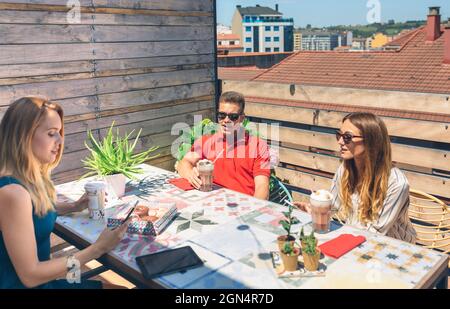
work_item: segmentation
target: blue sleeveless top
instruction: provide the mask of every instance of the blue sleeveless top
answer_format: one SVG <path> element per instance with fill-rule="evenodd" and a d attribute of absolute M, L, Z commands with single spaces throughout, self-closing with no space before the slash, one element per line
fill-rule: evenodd
<path fill-rule="evenodd" d="M 41 262 L 50 260 L 50 235 L 53 230 L 57 215 L 55 211 L 49 211 L 45 216 L 41 217 L 34 214 L 34 208 L 32 215 L 33 219 L 37 250 L 38 258 Z M 1 231 L 0 232 L 0 289 L 21 289 L 26 288 L 20 280 L 10 259 L 7 251 L 5 245 Z M 101 288 L 101 281 L 93 281 L 89 282 L 83 281 L 79 284 L 70 284 L 65 280 L 55 280 L 37 287 L 38 288 Z M 0 177 L 0 188 L 12 184 L 22 185 L 18 180 L 12 177 L 6 176 L 4 177 Z"/>

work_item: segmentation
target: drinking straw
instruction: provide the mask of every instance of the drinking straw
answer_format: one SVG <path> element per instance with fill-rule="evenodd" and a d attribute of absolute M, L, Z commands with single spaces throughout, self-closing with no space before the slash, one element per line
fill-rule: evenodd
<path fill-rule="evenodd" d="M 221 156 L 224 151 L 224 149 L 221 150 L 221 151 L 217 156 L 212 163 L 213 165 L 217 160 L 220 156 Z"/>

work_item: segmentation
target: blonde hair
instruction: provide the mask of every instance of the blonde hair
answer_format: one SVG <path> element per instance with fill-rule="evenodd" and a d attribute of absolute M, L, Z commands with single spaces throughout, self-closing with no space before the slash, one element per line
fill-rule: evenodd
<path fill-rule="evenodd" d="M 56 111 L 60 115 L 62 127 L 59 133 L 62 137 L 64 136 L 63 117 L 63 110 L 59 104 L 35 97 L 26 97 L 17 100 L 11 104 L 4 115 L 0 125 L 0 173 L 9 172 L 23 184 L 27 188 L 34 206 L 35 215 L 43 216 L 49 211 L 54 210 L 53 204 L 56 199 L 56 193 L 53 183 L 50 178 L 50 173 L 58 164 L 61 158 L 62 154 L 63 145 L 61 145 L 55 161 L 49 164 L 41 164 L 34 155 L 32 149 L 32 140 L 37 128 L 45 118 L 49 109 Z"/>
<path fill-rule="evenodd" d="M 349 218 L 353 211 L 351 196 L 355 192 L 359 193 L 360 203 L 358 206 L 358 220 L 363 224 L 375 221 L 378 217 L 383 206 L 387 191 L 389 178 L 392 167 L 391 150 L 390 140 L 386 126 L 382 120 L 374 114 L 368 113 L 353 113 L 346 116 L 343 121 L 349 120 L 352 124 L 360 130 L 365 149 L 363 155 L 364 167 L 358 176 L 354 159 L 344 161 L 344 170 L 341 182 L 339 196 L 342 206 L 339 213 L 340 218 Z"/>

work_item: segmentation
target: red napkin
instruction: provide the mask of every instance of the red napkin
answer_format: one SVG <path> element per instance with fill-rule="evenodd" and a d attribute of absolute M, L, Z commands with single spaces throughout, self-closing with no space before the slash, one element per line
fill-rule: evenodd
<path fill-rule="evenodd" d="M 173 178 L 168 180 L 168 182 L 172 184 L 185 191 L 191 190 L 195 188 L 184 178 Z"/>
<path fill-rule="evenodd" d="M 326 255 L 336 259 L 340 257 L 365 241 L 367 239 L 363 236 L 356 236 L 349 234 L 342 234 L 336 238 L 322 244 L 319 247 L 324 255 Z"/>

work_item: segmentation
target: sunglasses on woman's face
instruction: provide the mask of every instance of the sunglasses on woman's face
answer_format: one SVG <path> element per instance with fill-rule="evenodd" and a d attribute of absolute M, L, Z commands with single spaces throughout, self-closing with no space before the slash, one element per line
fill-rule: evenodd
<path fill-rule="evenodd" d="M 357 137 L 361 137 L 362 139 L 362 136 L 353 135 L 353 134 L 347 132 L 345 133 L 341 133 L 338 129 L 335 134 L 337 142 L 338 141 L 339 141 L 341 137 L 342 137 L 345 144 L 350 144 L 348 143 L 352 142 L 353 138 Z"/>
<path fill-rule="evenodd" d="M 228 116 L 229 119 L 234 122 L 238 120 L 241 114 L 239 113 L 230 113 L 218 112 L 218 119 L 220 120 L 224 120 Z"/>

